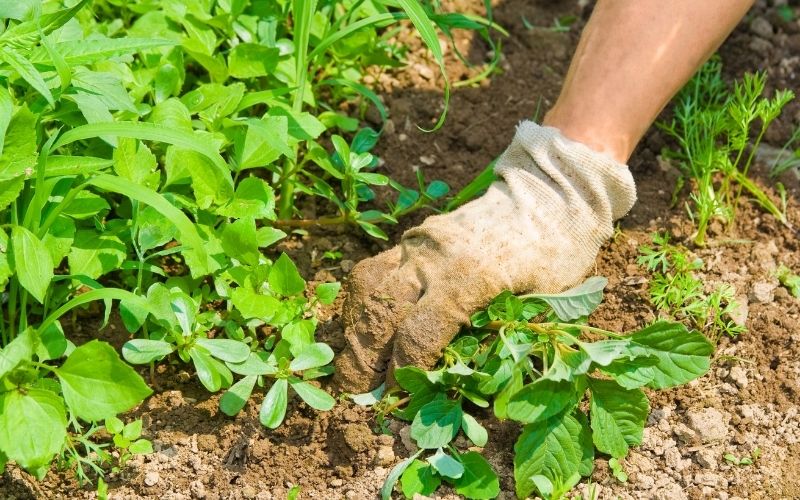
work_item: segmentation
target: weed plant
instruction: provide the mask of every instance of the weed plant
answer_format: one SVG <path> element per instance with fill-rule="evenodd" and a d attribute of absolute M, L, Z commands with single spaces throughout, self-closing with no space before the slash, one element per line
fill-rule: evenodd
<path fill-rule="evenodd" d="M 442 68 L 443 59 L 437 33 L 470 28 L 487 37 L 493 22 L 476 16 L 439 12 L 434 5 L 413 0 L 334 0 L 220 1 L 29 0 L 0 3 L 0 406 L 0 471 L 9 460 L 41 478 L 56 455 L 84 481 L 107 470 L 103 439 L 111 439 L 123 457 L 147 450 L 139 430 L 119 425 L 118 415 L 136 406 L 152 392 L 145 382 L 105 341 L 92 340 L 77 347 L 69 338 L 79 318 L 98 317 L 98 321 L 83 321 L 86 332 L 106 325 L 117 300 L 121 319 L 131 337 L 122 350 L 126 361 L 151 365 L 156 362 L 189 363 L 208 391 L 225 390 L 220 409 L 232 415 L 242 408 L 257 384 L 267 390 L 260 421 L 271 428 L 283 421 L 290 388 L 312 407 L 328 410 L 334 399 L 310 381 L 330 373 L 331 349 L 314 339 L 316 307 L 333 302 L 339 283 L 325 283 L 310 292 L 291 259 L 273 248 L 291 230 L 323 222 L 297 220 L 299 196 L 325 198 L 335 213 L 328 221 L 351 224 L 378 238 L 386 238 L 379 225 L 442 198 L 448 187 L 420 178 L 418 189 L 406 188 L 375 171 L 379 161 L 370 153 L 381 133 L 359 125 L 367 104 L 387 115 L 379 98 L 359 81 L 369 66 L 400 66 L 406 48 L 391 42 L 391 26 L 408 21 L 416 28 Z M 396 201 L 384 210 L 363 210 L 377 185 L 396 190 Z"/>
<path fill-rule="evenodd" d="M 766 80 L 766 73 L 745 74 L 742 79 L 734 82 L 732 91 L 727 88 L 721 78 L 721 63 L 717 58 L 705 64 L 680 93 L 674 108 L 674 117 L 670 122 L 658 123 L 659 127 L 677 141 L 679 149 L 666 149 L 664 156 L 676 160 L 682 174 L 681 181 L 676 188 L 676 194 L 687 180 L 691 183 L 691 203 L 686 207 L 696 226 L 694 242 L 699 245 L 705 245 L 708 227 L 711 221 L 717 219 L 729 225 L 735 219 L 740 196 L 744 190 L 762 207 L 783 223 L 788 224 L 785 213 L 785 193 L 781 184 L 776 185 L 782 196 L 781 205 L 776 204 L 748 175 L 757 149 L 768 127 L 780 114 L 784 106 L 795 97 L 791 90 L 778 90 L 771 99 L 764 96 Z"/>
<path fill-rule="evenodd" d="M 707 372 L 713 347 L 703 335 L 678 323 L 658 322 L 627 336 L 588 325 L 585 318 L 601 303 L 606 278 L 594 277 L 577 287 L 560 294 L 515 296 L 506 292 L 497 297 L 487 309 L 472 316 L 472 327 L 453 340 L 437 368 L 428 372 L 415 367 L 402 367 L 394 373 L 400 389 L 355 396 L 356 403 L 373 404 L 380 413 L 411 422 L 410 433 L 420 450 L 393 468 L 382 489 L 382 498 L 388 499 L 397 483 L 405 498 L 431 494 L 444 482 L 451 484 L 458 494 L 475 499 L 495 498 L 499 493 L 498 479 L 487 460 L 475 450 L 462 451 L 453 442 L 461 432 L 475 447 L 485 447 L 491 435 L 480 422 L 490 410 L 495 418 L 519 422 L 523 428 L 514 448 L 514 475 L 517 496 L 522 499 L 536 494 L 544 498 L 559 498 L 592 473 L 596 451 L 609 456 L 618 464 L 641 439 L 650 406 L 643 388 L 662 389 L 684 384 Z M 618 467 L 618 478 L 624 477 L 624 472 Z"/>
<path fill-rule="evenodd" d="M 651 301 L 656 308 L 678 321 L 684 322 L 691 328 L 698 329 L 716 341 L 723 334 L 733 337 L 746 331 L 745 326 L 736 324 L 732 319 L 737 313 L 739 306 L 735 299 L 736 291 L 732 285 L 723 284 L 708 292 L 703 282 L 695 276 L 694 272 L 702 269 L 704 265 L 702 259 L 692 257 L 688 249 L 679 245 L 671 244 L 668 234 L 653 233 L 652 238 L 652 246 L 644 245 L 639 248 L 640 255 L 636 261 L 653 274 L 649 285 Z"/>

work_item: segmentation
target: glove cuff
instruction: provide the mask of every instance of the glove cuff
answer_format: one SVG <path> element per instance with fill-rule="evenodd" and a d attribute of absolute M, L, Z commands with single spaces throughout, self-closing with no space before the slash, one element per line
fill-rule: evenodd
<path fill-rule="evenodd" d="M 570 200 L 573 194 L 580 196 L 597 217 L 600 223 L 609 224 L 627 214 L 637 199 L 634 180 L 627 166 L 616 161 L 606 154 L 595 151 L 583 144 L 564 137 L 557 128 L 541 126 L 531 121 L 523 121 L 518 126 L 514 140 L 495 165 L 495 173 L 506 181 L 514 189 L 513 183 L 521 181 L 540 191 L 546 183 L 571 205 L 578 200 Z"/>

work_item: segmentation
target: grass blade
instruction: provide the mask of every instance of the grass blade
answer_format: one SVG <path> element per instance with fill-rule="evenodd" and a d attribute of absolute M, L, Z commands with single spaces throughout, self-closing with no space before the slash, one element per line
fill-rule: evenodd
<path fill-rule="evenodd" d="M 4 61 L 10 66 L 32 87 L 44 97 L 51 106 L 56 105 L 53 96 L 43 77 L 30 61 L 14 49 L 6 45 L 0 53 L 0 60 Z"/>

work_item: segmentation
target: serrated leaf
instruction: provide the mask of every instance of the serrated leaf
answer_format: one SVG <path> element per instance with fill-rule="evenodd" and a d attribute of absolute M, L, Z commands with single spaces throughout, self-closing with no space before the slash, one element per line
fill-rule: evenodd
<path fill-rule="evenodd" d="M 435 400 L 428 403 L 419 410 L 413 420 L 410 435 L 421 449 L 436 449 L 446 446 L 456 435 L 461 425 L 462 415 L 461 402 L 456 400 Z"/>
<path fill-rule="evenodd" d="M 93 340 L 76 348 L 61 367 L 54 370 L 61 382 L 65 401 L 75 415 L 87 421 L 99 421 L 130 409 L 137 405 L 152 393 L 143 380 L 134 370 L 120 359 L 116 352 L 109 344 L 97 340 Z"/>
<path fill-rule="evenodd" d="M 17 390 L 0 393 L 0 452 L 23 468 L 32 472 L 47 465 L 65 444 L 67 419 L 63 402 L 57 394 L 51 391 L 37 388 L 29 388 L 24 392 Z"/>
<path fill-rule="evenodd" d="M 557 496 L 569 490 L 579 481 L 583 462 L 587 456 L 593 456 L 593 449 L 589 433 L 576 418 L 569 414 L 562 414 L 543 422 L 526 425 L 515 445 L 514 472 L 517 497 L 525 498 L 539 489 L 533 476 L 544 476 L 553 486 L 552 496 Z"/>
<path fill-rule="evenodd" d="M 710 357 L 714 350 L 713 346 L 703 335 L 696 331 L 688 331 L 682 324 L 659 322 L 633 334 L 630 338 L 632 349 L 638 349 L 637 355 L 655 356 L 659 361 L 653 366 L 654 376 L 648 386 L 657 389 L 667 388 L 686 383 L 704 374 L 708 371 L 710 363 Z"/>
<path fill-rule="evenodd" d="M 100 234 L 92 230 L 81 230 L 76 232 L 72 247 L 67 257 L 71 274 L 82 275 L 95 279 L 105 274 L 118 269 L 127 256 L 125 244 L 116 236 L 105 234 Z"/>
<path fill-rule="evenodd" d="M 546 302 L 554 311 L 560 320 L 565 321 L 571 321 L 587 315 L 594 311 L 602 301 L 603 290 L 609 281 L 603 277 L 595 276 L 589 278 L 581 284 L 563 292 L 556 294 L 531 294 L 523 296 L 526 298 L 537 298 Z"/>
<path fill-rule="evenodd" d="M 0 349 L 0 378 L 1 378 L 18 366 L 23 361 L 27 361 L 32 360 L 36 347 L 37 342 L 34 331 L 29 328 L 18 335 L 4 347 Z"/>
<path fill-rule="evenodd" d="M 640 389 L 627 390 L 619 386 L 616 382 L 589 378 L 589 385 L 591 392 L 590 412 L 594 443 L 598 450 L 617 458 L 623 458 L 627 453 L 630 445 L 637 445 L 641 443 L 643 430 L 650 409 L 648 399 Z"/>

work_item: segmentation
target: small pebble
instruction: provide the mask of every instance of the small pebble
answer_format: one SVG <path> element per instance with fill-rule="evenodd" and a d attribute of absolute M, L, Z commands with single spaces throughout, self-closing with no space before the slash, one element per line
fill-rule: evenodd
<path fill-rule="evenodd" d="M 159 482 L 160 478 L 158 471 L 151 471 L 146 473 L 144 480 L 145 485 L 149 487 L 155 486 Z"/>

